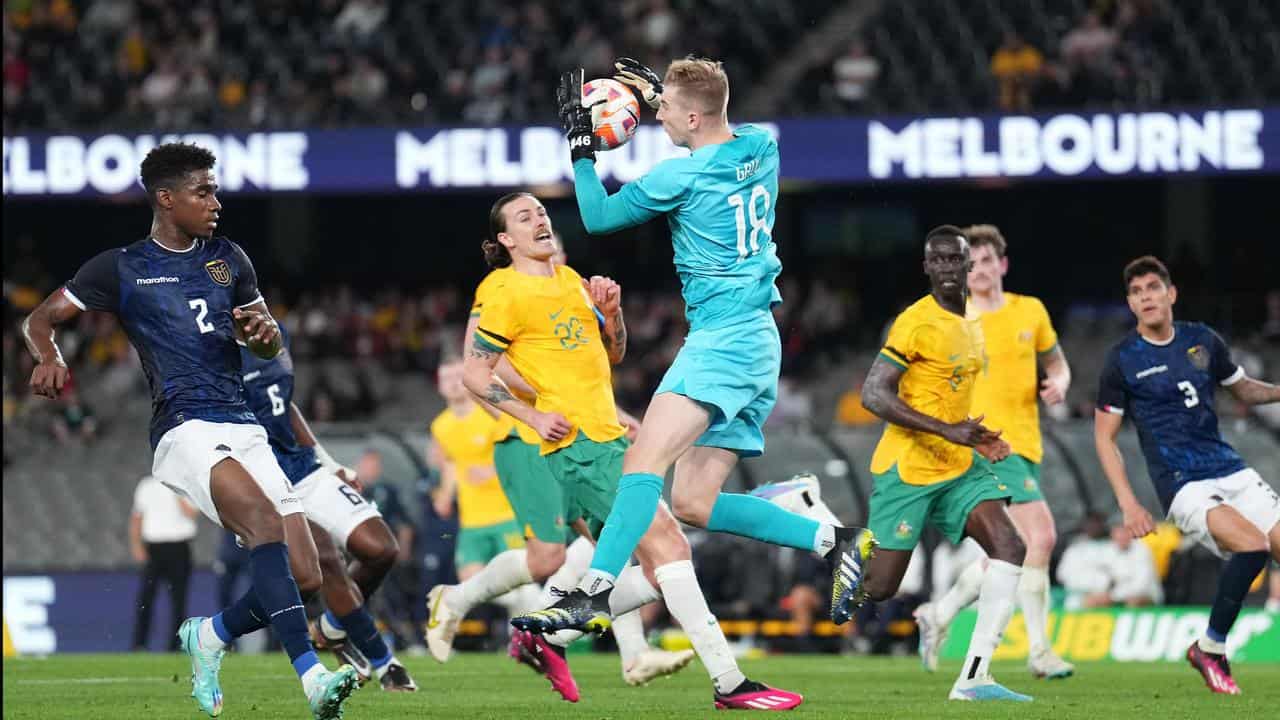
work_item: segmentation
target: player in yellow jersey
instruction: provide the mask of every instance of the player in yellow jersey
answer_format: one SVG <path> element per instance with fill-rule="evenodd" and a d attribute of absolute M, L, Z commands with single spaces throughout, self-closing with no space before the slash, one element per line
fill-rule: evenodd
<path fill-rule="evenodd" d="M 576 518 L 564 518 L 563 494 L 540 451 L 541 439 L 534 430 L 480 400 L 478 404 L 495 417 L 493 462 L 503 491 L 513 508 L 518 528 L 522 528 L 526 547 L 501 552 L 480 570 L 458 584 L 433 587 L 427 598 L 431 617 L 426 632 L 429 650 L 441 662 L 447 661 L 452 651 L 452 641 L 461 620 L 474 607 L 529 582 L 546 583 L 536 607 L 545 607 L 575 586 L 588 567 L 595 545 L 571 527 Z M 619 651 L 623 678 L 629 685 L 643 685 L 653 679 L 679 671 L 693 659 L 692 651 L 668 651 L 649 648 L 639 613 L 634 610 L 617 618 L 613 628 Z M 548 677 L 554 689 L 571 702 L 578 698 L 577 685 L 563 658 L 562 648 L 573 636 L 541 637 L 518 631 L 512 634 L 509 655 Z M 503 273 L 490 273 L 477 288 L 464 342 L 464 355 L 470 353 L 484 300 L 502 283 Z M 495 376 L 517 395 L 532 403 L 537 395 L 504 357 L 495 368 Z M 483 244 L 487 264 L 497 269 L 511 264 L 510 254 L 492 237 Z M 554 265 L 565 265 L 566 259 L 562 245 L 553 232 Z M 619 422 L 632 434 L 640 422 L 619 409 Z"/>
<path fill-rule="evenodd" d="M 595 534 L 612 509 L 628 444 L 614 404 L 610 364 L 620 362 L 626 351 L 626 330 L 622 312 L 620 287 L 599 276 L 585 282 L 573 269 L 552 263 L 555 250 L 550 220 L 540 201 L 525 192 L 499 198 L 491 215 L 490 237 L 507 251 L 511 264 L 490 274 L 496 284 L 483 303 L 472 348 L 465 361 L 464 382 L 473 393 L 538 432 L 540 451 L 563 493 L 564 518 L 581 518 Z M 635 552 L 643 568 L 630 565 L 621 572 L 609 597 L 611 615 L 617 616 L 660 597 L 645 575 L 655 578 L 671 614 L 684 628 L 712 678 L 717 705 L 728 707 L 754 701 L 760 709 L 785 709 L 799 705 L 802 697 L 748 680 L 739 669 L 721 629 L 709 609 L 693 571 L 688 541 L 667 507 L 662 504 Z M 492 375 L 503 356 L 537 394 L 533 405 L 517 397 Z M 536 631 L 537 616 L 525 615 L 518 629 Z M 599 627 L 609 627 L 608 613 L 598 616 Z"/>
<path fill-rule="evenodd" d="M 1018 594 L 1030 642 L 1029 669 L 1038 678 L 1064 678 L 1073 674 L 1074 667 L 1053 653 L 1047 634 L 1049 588 L 1048 565 L 1057 538 L 1053 516 L 1040 490 L 1040 464 L 1043 454 L 1037 397 L 1050 405 L 1063 402 L 1071 380 L 1070 369 L 1046 310 L 1037 298 L 1003 291 L 1003 278 L 1008 271 L 1007 243 L 996 226 L 977 224 L 963 230 L 969 242 L 973 266 L 968 275 L 971 309 L 979 311 L 989 360 L 986 372 L 977 379 L 971 413 L 985 415 L 984 425 L 1001 432 L 1014 454 L 994 467 L 997 476 L 1011 491 L 1010 515 L 1027 548 Z M 937 668 L 939 648 L 945 643 L 949 625 L 956 613 L 977 598 L 987 564 L 985 557 L 961 572 L 956 583 L 939 601 L 922 605 L 916 613 L 921 635 L 920 652 L 924 666 L 931 671 Z"/>
<path fill-rule="evenodd" d="M 438 370 L 438 389 L 449 405 L 430 424 L 430 453 L 441 471 L 441 485 L 434 498 L 438 513 L 449 513 L 456 498 L 459 525 L 455 563 L 459 580 L 464 581 L 483 569 L 488 562 L 504 551 L 524 547 L 523 534 L 501 485 L 494 464 L 494 445 L 505 433 L 506 425 L 475 402 L 462 383 L 462 361 L 455 360 L 442 363 Z M 539 589 L 530 583 L 494 599 L 512 614 L 531 609 L 538 605 Z"/>
<path fill-rule="evenodd" d="M 1000 685 L 990 675 L 989 662 L 1011 617 L 1025 549 L 1005 509 L 1011 492 L 997 477 L 990 464 L 1007 458 L 1011 449 L 998 432 L 983 426 L 983 417 L 970 418 L 975 383 L 987 363 L 981 322 L 966 306 L 967 277 L 971 264 L 968 243 L 960 228 L 944 224 L 926 236 L 924 270 L 931 282 L 931 292 L 895 318 L 887 339 L 863 386 L 865 408 L 889 422 L 870 462 L 874 480 L 868 526 L 881 546 L 865 565 L 862 578 L 838 578 L 833 594 L 832 619 L 841 624 L 864 599 L 883 600 L 895 595 L 925 524 L 932 524 L 954 543 L 971 535 L 991 558 L 979 597 L 978 615 L 964 666 L 948 697 L 959 700 L 1031 700 Z"/>

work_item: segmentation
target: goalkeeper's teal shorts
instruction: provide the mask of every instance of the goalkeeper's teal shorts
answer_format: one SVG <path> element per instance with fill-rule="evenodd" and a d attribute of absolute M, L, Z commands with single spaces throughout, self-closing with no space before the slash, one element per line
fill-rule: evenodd
<path fill-rule="evenodd" d="M 661 381 L 656 393 L 670 392 L 688 397 L 710 410 L 712 415 L 709 429 L 696 440 L 695 445 L 721 448 L 733 451 L 744 458 L 763 454 L 764 440 L 762 428 L 776 401 L 781 359 L 780 337 L 772 314 L 767 311 L 751 312 L 743 321 L 728 326 L 691 331 L 673 363 Z"/>

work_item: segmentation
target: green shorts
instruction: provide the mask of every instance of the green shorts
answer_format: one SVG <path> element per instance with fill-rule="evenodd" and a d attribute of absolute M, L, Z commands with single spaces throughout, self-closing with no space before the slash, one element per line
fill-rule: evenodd
<path fill-rule="evenodd" d="M 964 474 L 944 482 L 928 485 L 913 485 L 902 482 L 896 464 L 884 473 L 874 475 L 874 487 L 870 502 L 870 515 L 868 526 L 882 547 L 889 550 L 910 551 L 915 547 L 926 522 L 936 526 L 954 545 L 963 539 L 968 515 L 979 503 L 988 500 L 1009 500 L 1011 493 L 1007 485 L 998 480 L 989 462 L 975 454 L 973 464 Z"/>
<path fill-rule="evenodd" d="M 525 443 L 515 432 L 495 445 L 494 462 L 501 486 L 516 515 L 516 520 L 525 537 L 558 544 L 570 541 L 575 534 L 569 526 L 568 504 L 561 484 L 551 470 L 546 458 L 540 455 L 539 445 Z"/>
<path fill-rule="evenodd" d="M 460 528 L 456 544 L 455 565 L 458 569 L 471 564 L 486 564 L 493 558 L 506 550 L 519 548 L 524 546 L 523 534 L 519 525 L 514 519 L 492 525 Z"/>
<path fill-rule="evenodd" d="M 1020 455 L 1014 454 L 1000 462 L 990 464 L 1000 482 L 1007 486 L 1011 495 L 1011 504 L 1020 504 L 1041 501 L 1045 499 L 1039 488 L 1040 474 L 1040 465 L 1031 461 Z"/>
<path fill-rule="evenodd" d="M 601 444 L 580 433 L 572 444 L 545 457 L 553 474 L 559 479 L 568 500 L 567 518 L 583 518 L 596 538 L 612 508 L 622 471 L 623 457 L 630 443 L 623 437 Z"/>

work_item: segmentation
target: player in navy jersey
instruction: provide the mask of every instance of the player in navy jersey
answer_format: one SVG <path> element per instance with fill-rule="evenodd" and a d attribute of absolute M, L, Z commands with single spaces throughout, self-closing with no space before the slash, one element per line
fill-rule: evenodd
<path fill-rule="evenodd" d="M 319 553 L 323 577 L 322 591 L 327 610 L 309 629 L 317 647 L 330 647 L 342 661 L 352 664 L 365 680 L 376 675 L 383 690 L 416 691 L 417 685 L 387 646 L 365 604 L 393 566 L 399 553 L 399 543 L 376 507 L 361 496 L 362 487 L 354 471 L 337 463 L 320 444 L 293 400 L 294 364 L 282 329 L 285 345 L 274 359 L 263 359 L 242 347 L 243 380 L 250 408 L 267 433 L 273 453 L 303 504 Z M 344 547 L 355 560 L 349 570 L 336 546 Z"/>
<path fill-rule="evenodd" d="M 1095 416 L 1095 441 L 1099 459 L 1123 512 L 1125 527 L 1137 538 L 1154 531 L 1153 519 L 1134 496 L 1115 438 L 1126 415 L 1136 426 L 1150 476 L 1169 521 L 1221 558 L 1227 556 L 1206 631 L 1188 650 L 1186 657 L 1214 693 L 1240 694 L 1227 661 L 1226 635 L 1235 622 L 1250 585 L 1266 564 L 1268 553 L 1280 560 L 1280 496 L 1222 439 L 1214 406 L 1215 388 L 1222 385 L 1245 405 L 1280 402 L 1280 387 L 1247 377 L 1243 368 L 1235 364 L 1224 341 L 1211 328 L 1199 323 L 1174 322 L 1172 309 L 1178 295 L 1165 266 L 1157 258 L 1146 256 L 1132 261 L 1123 271 L 1128 303 L 1137 320 L 1137 327 L 1111 349 L 1102 372 Z"/>
<path fill-rule="evenodd" d="M 213 153 L 194 145 L 170 143 L 152 149 L 141 164 L 141 179 L 154 214 L 149 236 L 127 246 L 104 251 L 84 264 L 70 281 L 43 301 L 23 323 L 24 338 L 37 363 L 30 382 L 34 394 L 56 399 L 70 373 L 54 340 L 54 327 L 90 310 L 115 313 L 140 358 L 151 389 L 153 412 L 150 431 L 154 477 L 195 504 L 208 518 L 236 533 L 250 549 L 252 587 L 240 600 L 212 618 L 189 618 L 178 631 L 192 666 L 193 698 L 210 717 L 221 714 L 223 699 L 218 677 L 225 644 L 242 629 L 266 617 L 289 655 L 316 718 L 338 718 L 343 703 L 357 685 L 358 675 L 349 665 L 330 673 L 319 661 L 309 640 L 301 593 L 317 590 L 321 577 L 315 548 L 302 513 L 304 505 L 271 453 L 266 434 L 247 405 L 241 381 L 240 343 L 272 358 L 283 347 L 278 329 L 259 293 L 253 265 L 240 247 L 226 238 L 212 236 L 220 214 Z"/>

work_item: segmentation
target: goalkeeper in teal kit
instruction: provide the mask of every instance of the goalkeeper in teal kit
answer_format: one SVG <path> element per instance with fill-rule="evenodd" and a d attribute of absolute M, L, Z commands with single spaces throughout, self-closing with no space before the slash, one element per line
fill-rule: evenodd
<path fill-rule="evenodd" d="M 718 61 L 691 58 L 673 61 L 663 78 L 632 59 L 617 61 L 617 79 L 638 89 L 675 145 L 690 149 L 690 155 L 666 160 L 609 196 L 594 168 L 596 145 L 590 110 L 581 103 L 582 70 L 564 74 L 558 93 L 560 116 L 570 146 L 577 199 L 585 227 L 592 235 L 608 234 L 666 215 L 690 328 L 685 343 L 651 400 L 635 442 L 627 451 L 614 505 L 598 540 L 591 567 L 576 590 L 549 608 L 513 618 L 515 626 L 537 632 L 608 627 L 608 592 L 633 553 L 646 554 L 644 535 L 660 502 L 664 475 L 675 464 L 671 509 L 684 523 L 825 555 L 834 573 L 836 598 L 855 587 L 875 543 L 869 532 L 820 522 L 757 497 L 720 491 L 740 457 L 760 456 L 764 448 L 762 427 L 776 400 L 781 357 L 780 339 L 771 309 L 782 300 L 774 282 L 781 269 L 773 237 L 779 163 L 778 144 L 768 132 L 746 124 L 731 130 L 726 117 L 729 90 L 727 76 Z"/>

